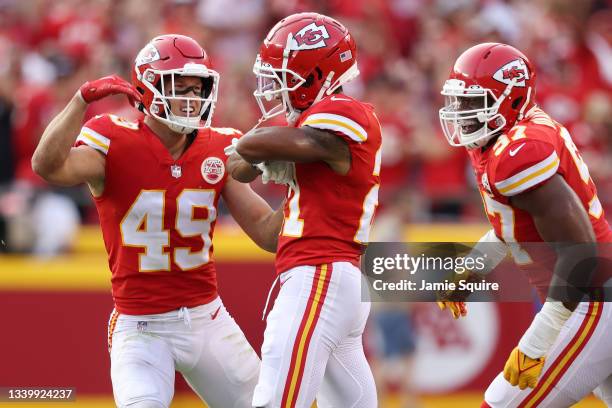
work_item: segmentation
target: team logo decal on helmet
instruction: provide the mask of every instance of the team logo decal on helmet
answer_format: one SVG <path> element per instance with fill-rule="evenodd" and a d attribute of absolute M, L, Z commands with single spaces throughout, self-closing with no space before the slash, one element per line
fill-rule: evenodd
<path fill-rule="evenodd" d="M 138 54 L 135 61 L 135 65 L 138 66 L 144 65 L 160 59 L 159 51 L 151 44 L 147 44 Z"/>
<path fill-rule="evenodd" d="M 284 113 L 288 123 L 295 123 L 303 111 L 333 93 L 339 88 L 356 77 L 359 73 L 356 62 L 357 52 L 355 43 L 348 31 L 341 23 L 329 17 L 316 13 L 299 13 L 284 18 L 271 29 L 261 46 L 252 71 L 257 75 L 257 85 L 254 95 L 262 113 L 262 121 Z"/>
<path fill-rule="evenodd" d="M 494 73 L 493 78 L 505 84 L 509 84 L 514 83 L 513 85 L 519 87 L 526 87 L 526 82 L 529 78 L 529 72 L 523 60 L 517 59 L 506 64 Z"/>
<path fill-rule="evenodd" d="M 309 24 L 296 33 L 293 37 L 290 47 L 291 50 L 302 50 L 322 48 L 327 45 L 325 40 L 330 38 L 326 28 L 324 25 L 318 25 L 314 23 Z"/>
<path fill-rule="evenodd" d="M 201 168 L 201 172 L 204 180 L 210 184 L 215 184 L 219 182 L 223 177 L 225 173 L 225 168 L 224 164 L 222 160 L 216 157 L 207 157 L 202 163 Z"/>

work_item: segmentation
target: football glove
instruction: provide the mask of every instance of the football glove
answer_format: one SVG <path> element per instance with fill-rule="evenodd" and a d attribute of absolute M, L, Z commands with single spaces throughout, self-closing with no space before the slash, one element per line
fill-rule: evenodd
<path fill-rule="evenodd" d="M 87 81 L 79 88 L 79 92 L 84 102 L 89 103 L 96 101 L 111 95 L 125 94 L 133 107 L 135 103 L 140 101 L 141 96 L 137 90 L 130 83 L 116 75 L 111 75 L 92 81 Z"/>
<path fill-rule="evenodd" d="M 295 170 L 294 163 L 282 161 L 271 161 L 254 164 L 252 165 L 260 171 L 261 173 L 262 184 L 266 184 L 271 181 L 277 184 L 289 184 L 293 182 Z M 224 153 L 229 156 L 235 153 L 238 154 L 236 151 L 236 146 L 238 142 L 239 138 L 233 138 L 232 143 L 224 148 Z"/>
<path fill-rule="evenodd" d="M 506 244 L 497 237 L 493 229 L 491 229 L 484 234 L 473 248 L 468 255 L 469 258 L 474 258 L 485 256 L 485 268 L 476 273 L 468 270 L 462 274 L 455 273 L 448 279 L 457 284 L 460 280 L 464 279 L 469 282 L 474 281 L 480 281 L 484 276 L 492 271 L 507 255 L 507 249 Z M 454 319 L 467 315 L 467 306 L 465 302 L 470 292 L 456 290 L 454 291 L 440 291 L 437 293 L 438 299 L 438 305 L 441 310 L 449 309 Z"/>
<path fill-rule="evenodd" d="M 512 351 L 504 367 L 503 376 L 513 386 L 517 386 L 522 390 L 527 387 L 534 388 L 537 384 L 544 365 L 545 359 L 544 357 L 533 359 L 522 352 L 517 345 Z"/>
<path fill-rule="evenodd" d="M 458 319 L 467 315 L 467 306 L 465 302 L 445 301 L 437 301 L 438 307 L 442 310 L 448 308 L 452 315 L 453 319 Z"/>
<path fill-rule="evenodd" d="M 441 310 L 449 309 L 454 319 L 467 316 L 467 306 L 465 301 L 471 293 L 467 290 L 454 289 L 456 290 L 449 290 L 439 291 L 436 293 L 437 297 L 437 304 Z M 453 273 L 447 280 L 454 282 L 458 286 L 460 280 L 464 280 L 467 282 L 476 282 L 482 280 L 482 275 L 467 270 L 463 273 Z"/>
<path fill-rule="evenodd" d="M 224 148 L 224 153 L 227 155 L 225 156 L 230 156 L 235 153 L 236 153 L 236 146 L 238 142 L 239 139 L 237 138 L 232 138 L 231 142 L 232 143 Z"/>
<path fill-rule="evenodd" d="M 271 161 L 269 162 L 259 163 L 256 165 L 262 172 L 262 183 L 266 184 L 271 181 L 277 184 L 289 184 L 293 182 L 295 170 L 294 163 L 282 161 Z"/>

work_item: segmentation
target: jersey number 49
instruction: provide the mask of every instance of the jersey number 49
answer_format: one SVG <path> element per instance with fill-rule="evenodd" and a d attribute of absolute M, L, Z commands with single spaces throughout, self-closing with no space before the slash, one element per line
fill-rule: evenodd
<path fill-rule="evenodd" d="M 170 246 L 170 229 L 164 229 L 164 218 L 166 206 L 165 191 L 161 190 L 142 190 L 124 217 L 120 225 L 123 246 L 144 248 L 144 253 L 139 253 L 139 271 L 144 272 L 171 271 L 171 255 L 174 259 L 174 263 L 183 270 L 190 270 L 201 266 L 209 262 L 211 242 L 210 232 L 211 224 L 216 218 L 216 209 L 214 205 L 215 195 L 215 190 L 184 189 L 176 199 L 176 218 L 174 222 L 174 229 L 182 238 L 200 237 L 203 242 L 202 250 L 194 251 L 189 247 L 173 247 L 172 253 L 164 252 L 164 248 Z M 194 219 L 194 212 L 195 208 L 204 208 L 207 217 L 203 219 Z"/>

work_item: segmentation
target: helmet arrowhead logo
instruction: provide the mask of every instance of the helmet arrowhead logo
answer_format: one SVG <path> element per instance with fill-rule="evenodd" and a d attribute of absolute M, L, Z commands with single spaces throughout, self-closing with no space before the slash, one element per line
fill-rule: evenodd
<path fill-rule="evenodd" d="M 503 78 L 505 79 L 509 79 L 511 80 L 515 78 L 519 78 L 519 79 L 524 75 L 523 71 L 519 69 L 516 67 L 512 67 L 510 68 L 502 71 L 503 73 Z"/>
<path fill-rule="evenodd" d="M 529 78 L 529 73 L 528 69 L 526 65 L 522 59 L 516 59 L 506 64 L 496 71 L 493 77 L 496 80 L 503 83 L 508 84 L 512 83 L 514 80 L 514 86 L 522 87 L 526 87 L 526 82 Z"/>
<path fill-rule="evenodd" d="M 322 48 L 326 46 L 325 40 L 330 38 L 326 28 L 324 25 L 318 25 L 314 22 L 299 30 L 290 40 L 290 50 L 301 50 Z"/>
<path fill-rule="evenodd" d="M 151 44 L 149 44 L 143 48 L 136 57 L 135 64 L 137 67 L 146 64 L 160 59 L 159 53 L 156 47 Z"/>

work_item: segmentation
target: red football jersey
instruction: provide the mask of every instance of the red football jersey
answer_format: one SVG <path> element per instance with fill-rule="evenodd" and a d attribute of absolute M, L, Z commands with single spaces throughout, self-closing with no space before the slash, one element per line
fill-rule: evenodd
<path fill-rule="evenodd" d="M 469 154 L 477 179 L 487 216 L 497 236 L 508 244 L 515 262 L 530 273 L 531 283 L 544 291 L 554 264 L 553 253 L 547 251 L 544 245 L 530 247 L 520 244 L 543 242 L 529 213 L 513 206 L 510 200 L 512 196 L 537 188 L 556 174 L 561 175 L 579 198 L 588 214 L 598 242 L 612 242 L 612 233 L 597 195 L 596 188 L 589 174 L 588 167 L 582 159 L 568 131 L 539 108 L 533 107 L 524 119 L 516 124 L 508 133 L 500 136 L 494 144 L 484 150 L 478 149 L 469 150 Z M 539 273 L 545 269 L 547 274 Z"/>
<path fill-rule="evenodd" d="M 216 128 L 201 130 L 181 157 L 175 161 L 157 136 L 143 121 L 129 122 L 113 115 L 93 117 L 83 126 L 76 144 L 85 144 L 106 155 L 105 187 L 102 196 L 94 198 L 97 208 L 112 275 L 112 291 L 116 309 L 121 313 L 141 315 L 165 312 L 183 307 L 193 307 L 209 302 L 217 296 L 216 272 L 213 260 L 212 238 L 217 214 L 217 204 L 226 180 L 225 166 L 226 158 L 223 150 L 240 132 L 234 129 Z"/>
<path fill-rule="evenodd" d="M 284 211 L 285 216 L 279 239 L 276 261 L 276 267 L 278 274 L 298 265 L 314 265 L 338 261 L 348 261 L 358 265 L 360 256 L 367 242 L 378 199 L 380 164 L 381 131 L 379 122 L 374 113 L 372 106 L 341 94 L 335 94 L 327 97 L 304 111 L 295 127 L 307 126 L 333 132 L 347 142 L 351 155 L 351 167 L 346 175 L 336 174 L 325 162 L 295 163 L 295 185 L 288 188 L 288 196 Z"/>

